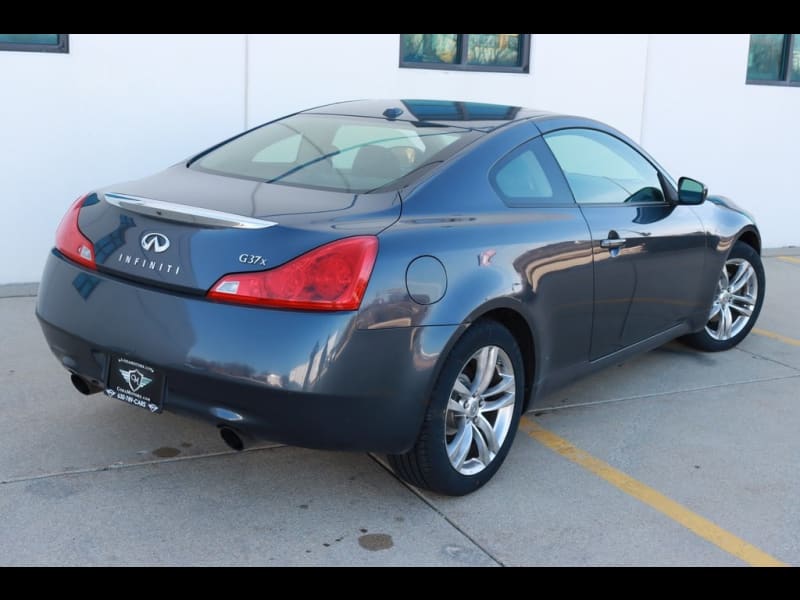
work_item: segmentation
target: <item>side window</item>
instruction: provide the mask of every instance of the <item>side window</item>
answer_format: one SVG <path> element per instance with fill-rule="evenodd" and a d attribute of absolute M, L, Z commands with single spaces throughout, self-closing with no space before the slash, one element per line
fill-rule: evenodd
<path fill-rule="evenodd" d="M 539 137 L 515 149 L 498 162 L 489 173 L 491 185 L 506 204 L 513 207 L 549 204 L 570 204 L 572 200 L 555 163 Z"/>
<path fill-rule="evenodd" d="M 545 140 L 562 170 L 577 202 L 582 204 L 599 203 L 641 203 L 664 202 L 664 196 L 657 169 L 632 147 L 617 138 L 603 132 L 589 129 L 569 129 L 554 132 L 545 136 Z"/>

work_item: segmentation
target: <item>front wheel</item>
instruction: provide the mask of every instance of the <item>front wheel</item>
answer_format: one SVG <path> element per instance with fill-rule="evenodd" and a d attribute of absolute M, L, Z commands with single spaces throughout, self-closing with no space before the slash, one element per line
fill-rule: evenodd
<path fill-rule="evenodd" d="M 763 303 L 765 287 L 765 277 L 761 257 L 752 247 L 742 242 L 736 242 L 720 273 L 714 299 L 707 322 L 703 330 L 685 337 L 684 340 L 690 345 L 703 351 L 723 351 L 734 347 L 746 337 L 756 322 Z"/>
<path fill-rule="evenodd" d="M 389 463 L 397 475 L 413 485 L 448 495 L 463 495 L 478 489 L 488 481 L 500 467 L 508 452 L 517 429 L 523 403 L 524 373 L 521 353 L 515 339 L 505 327 L 494 321 L 479 321 L 471 326 L 456 344 L 446 360 L 433 391 L 420 434 L 414 446 L 404 454 L 388 456 Z"/>

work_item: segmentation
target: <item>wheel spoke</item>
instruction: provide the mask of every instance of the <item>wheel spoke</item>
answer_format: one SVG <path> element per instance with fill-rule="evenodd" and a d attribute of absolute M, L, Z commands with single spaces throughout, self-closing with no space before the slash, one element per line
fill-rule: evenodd
<path fill-rule="evenodd" d="M 511 392 L 505 394 L 497 400 L 484 402 L 485 403 L 481 409 L 481 413 L 489 413 L 514 404 L 515 398 L 515 392 Z"/>
<path fill-rule="evenodd" d="M 749 317 L 752 313 L 752 308 L 744 304 L 739 304 L 731 303 L 728 308 L 735 310 L 741 314 Z"/>
<path fill-rule="evenodd" d="M 713 328 L 715 338 L 719 339 L 723 339 L 723 328 L 724 322 L 723 316 L 724 308 L 720 304 L 720 310 L 718 311 L 716 323 L 712 324 L 710 321 L 708 325 L 709 329 Z"/>
<path fill-rule="evenodd" d="M 738 292 L 747 282 L 753 273 L 753 267 L 746 261 L 741 263 L 732 281 L 729 285 L 729 290 L 732 292 Z"/>
<path fill-rule="evenodd" d="M 730 337 L 733 321 L 732 314 L 728 305 L 722 309 L 720 328 L 718 331 L 720 335 L 721 339 L 727 339 Z"/>
<path fill-rule="evenodd" d="M 461 379 L 459 376 L 456 380 L 454 387 L 454 391 L 460 395 L 464 397 L 468 397 L 471 395 L 469 389 Z"/>
<path fill-rule="evenodd" d="M 485 347 L 480 350 L 475 358 L 476 363 L 475 372 L 470 387 L 470 395 L 474 395 L 477 393 L 477 389 L 484 374 L 488 367 L 487 367 L 489 351 L 489 347 Z"/>
<path fill-rule="evenodd" d="M 515 379 L 513 375 L 505 374 L 500 374 L 501 381 L 497 384 L 483 393 L 483 398 L 488 398 L 504 392 L 510 388 L 514 387 Z"/>
<path fill-rule="evenodd" d="M 499 444 L 493 427 L 486 418 L 481 415 L 475 419 L 474 424 L 480 433 L 480 437 L 485 441 L 493 456 L 495 454 L 499 451 Z"/>
<path fill-rule="evenodd" d="M 483 437 L 480 429 L 472 422 L 471 427 L 473 430 L 473 439 L 475 442 L 478 452 L 478 460 L 485 465 L 487 465 L 491 462 L 493 455 L 489 449 L 486 442 Z"/>
<path fill-rule="evenodd" d="M 750 305 L 750 306 L 755 305 L 756 298 L 752 296 L 732 295 L 730 296 L 731 303 L 736 303 Z"/>
<path fill-rule="evenodd" d="M 458 402 L 454 399 L 450 398 L 448 402 L 447 410 L 451 411 L 458 414 L 464 414 L 465 410 L 463 406 Z"/>
<path fill-rule="evenodd" d="M 720 303 L 716 300 L 713 305 L 710 313 L 708 319 L 709 321 L 719 314 L 721 307 Z"/>
<path fill-rule="evenodd" d="M 450 444 L 447 445 L 448 453 L 451 463 L 457 470 L 462 467 L 470 449 L 473 437 L 473 428 L 471 424 L 464 421 L 460 429 Z"/>
<path fill-rule="evenodd" d="M 471 391 L 472 395 L 478 395 L 484 392 L 490 383 L 494 373 L 496 365 L 498 348 L 495 346 L 489 346 L 482 349 L 478 355 L 475 375 L 473 379 Z"/>

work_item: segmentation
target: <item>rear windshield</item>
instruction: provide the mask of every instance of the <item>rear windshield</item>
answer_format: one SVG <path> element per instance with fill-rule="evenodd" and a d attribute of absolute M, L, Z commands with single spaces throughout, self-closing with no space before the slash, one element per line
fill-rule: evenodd
<path fill-rule="evenodd" d="M 214 150 L 192 163 L 191 168 L 272 183 L 359 193 L 397 188 L 405 185 L 433 165 L 442 162 L 481 134 L 468 128 L 437 126 L 421 123 L 321 114 L 299 114 L 265 125 Z"/>

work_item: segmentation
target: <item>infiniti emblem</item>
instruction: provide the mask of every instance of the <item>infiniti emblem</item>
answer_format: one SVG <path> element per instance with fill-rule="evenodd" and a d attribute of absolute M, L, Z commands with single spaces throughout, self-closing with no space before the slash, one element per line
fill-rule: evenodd
<path fill-rule="evenodd" d="M 164 234 L 152 232 L 146 234 L 142 237 L 141 244 L 142 248 L 146 250 L 151 250 L 157 253 L 161 253 L 167 250 L 170 245 L 169 239 Z"/>

